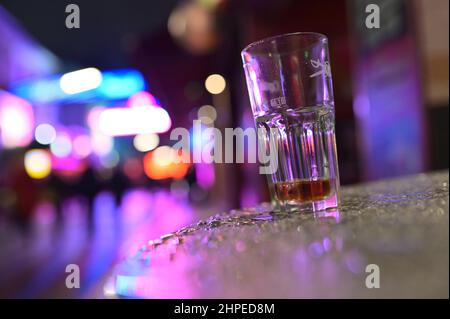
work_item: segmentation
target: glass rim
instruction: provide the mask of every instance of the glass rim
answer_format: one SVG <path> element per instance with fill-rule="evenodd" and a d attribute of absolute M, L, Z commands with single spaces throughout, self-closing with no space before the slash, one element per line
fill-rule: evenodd
<path fill-rule="evenodd" d="M 275 40 L 279 40 L 281 38 L 295 37 L 306 36 L 316 36 L 318 40 L 319 39 L 324 39 L 328 40 L 327 36 L 321 33 L 315 32 L 293 32 L 289 33 L 286 33 L 268 37 L 255 41 L 249 44 L 242 49 L 241 54 L 242 56 L 246 53 L 250 54 L 254 56 L 265 56 L 270 55 L 270 52 L 261 53 L 257 52 L 255 52 L 251 53 L 251 50 L 259 46 L 267 44 L 267 43 Z"/>

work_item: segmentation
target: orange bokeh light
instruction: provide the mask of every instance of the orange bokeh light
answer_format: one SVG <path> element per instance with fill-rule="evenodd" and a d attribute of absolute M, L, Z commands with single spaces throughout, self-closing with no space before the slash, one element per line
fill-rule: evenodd
<path fill-rule="evenodd" d="M 158 148 L 155 150 L 146 154 L 143 159 L 144 172 L 150 179 L 157 180 L 169 179 L 171 178 L 176 179 L 180 179 L 184 177 L 187 173 L 191 163 L 185 163 L 181 161 L 174 161 L 178 157 L 187 156 L 184 154 L 178 153 L 174 150 L 169 147 L 165 146 Z"/>

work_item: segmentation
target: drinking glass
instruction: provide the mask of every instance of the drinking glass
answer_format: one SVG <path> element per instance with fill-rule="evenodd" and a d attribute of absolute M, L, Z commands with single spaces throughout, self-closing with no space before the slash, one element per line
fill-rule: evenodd
<path fill-rule="evenodd" d="M 270 151 L 270 143 L 275 143 L 277 168 L 273 173 L 268 175 L 268 181 L 272 202 L 276 210 L 291 212 L 298 211 L 319 211 L 337 208 L 339 203 L 339 177 L 335 136 L 335 118 L 331 71 L 329 60 L 328 39 L 323 34 L 304 32 L 287 34 L 268 38 L 249 44 L 242 52 L 243 65 L 253 114 L 259 137 L 259 144 L 268 155 Z"/>

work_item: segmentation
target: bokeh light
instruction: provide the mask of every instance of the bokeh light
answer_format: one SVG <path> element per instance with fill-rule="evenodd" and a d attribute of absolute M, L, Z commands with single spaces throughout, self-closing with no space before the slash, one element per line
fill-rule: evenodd
<path fill-rule="evenodd" d="M 187 23 L 186 18 L 184 14 L 185 13 L 180 10 L 174 10 L 170 16 L 169 17 L 167 26 L 168 28 L 169 33 L 175 38 L 181 38 L 184 34 L 186 30 Z"/>
<path fill-rule="evenodd" d="M 146 82 L 143 75 L 137 70 L 133 69 L 119 69 L 121 70 L 106 71 L 102 73 L 103 77 L 101 85 L 97 88 L 95 93 L 100 95 L 105 99 L 109 100 L 116 99 L 127 99 L 131 95 L 140 91 L 144 90 L 146 86 Z"/>
<path fill-rule="evenodd" d="M 209 93 L 214 94 L 219 94 L 223 92 L 225 90 L 226 86 L 226 82 L 224 78 L 224 77 L 219 74 L 213 74 L 209 76 L 208 76 L 205 82 L 205 87 Z"/>
<path fill-rule="evenodd" d="M 74 156 L 69 155 L 64 157 L 57 157 L 55 155 L 52 159 L 52 169 L 56 175 L 62 177 L 71 179 L 72 178 L 76 178 L 80 176 L 85 170 L 87 166 L 86 161 Z"/>
<path fill-rule="evenodd" d="M 86 119 L 86 121 L 89 127 L 93 130 L 98 130 L 98 121 L 100 114 L 107 108 L 103 106 L 96 106 L 92 108 L 91 108 L 88 113 Z"/>
<path fill-rule="evenodd" d="M 73 141 L 73 150 L 74 154 L 80 158 L 84 158 L 88 156 L 92 153 L 92 149 L 91 140 L 89 136 L 87 135 L 78 135 Z"/>
<path fill-rule="evenodd" d="M 71 153 L 72 149 L 72 145 L 70 137 L 66 134 L 65 133 L 61 133 L 56 136 L 56 137 L 53 143 L 50 144 L 50 149 L 53 155 L 57 157 L 65 157 L 69 155 Z"/>
<path fill-rule="evenodd" d="M 0 90 L 0 135 L 2 144 L 6 148 L 23 147 L 29 144 L 33 137 L 34 119 L 34 115 L 32 107 L 27 101 L 16 96 Z"/>
<path fill-rule="evenodd" d="M 35 140 L 39 143 L 43 145 L 47 145 L 53 143 L 56 137 L 56 132 L 55 128 L 51 125 L 47 123 L 42 123 L 37 126 L 35 130 Z"/>
<path fill-rule="evenodd" d="M 27 173 L 31 178 L 37 179 L 41 179 L 46 177 L 50 174 L 52 166 L 51 156 L 48 151 L 40 149 L 33 149 L 25 152 L 24 162 L 24 166 Z"/>
<path fill-rule="evenodd" d="M 179 4 L 172 12 L 169 17 L 167 27 L 171 36 L 189 52 L 193 54 L 206 54 L 213 51 L 217 46 L 220 35 L 216 29 L 216 25 L 215 16 L 212 9 L 208 8 L 205 3 L 201 3 L 200 1 L 184 1 Z"/>
<path fill-rule="evenodd" d="M 171 120 L 167 111 L 160 107 L 136 106 L 137 107 L 113 108 L 104 110 L 100 115 L 98 120 L 99 128 L 103 133 L 112 136 L 120 136 L 155 133 L 162 133 L 168 131 L 171 126 Z"/>
<path fill-rule="evenodd" d="M 157 180 L 168 179 L 172 178 L 175 179 L 180 179 L 184 177 L 187 173 L 190 166 L 190 163 L 184 163 L 180 157 L 189 156 L 186 154 L 182 154 L 168 146 L 160 146 L 153 151 L 146 154 L 143 160 L 144 171 L 147 176 L 151 179 Z"/>
<path fill-rule="evenodd" d="M 91 144 L 93 152 L 98 155 L 101 156 L 108 154 L 113 149 L 114 145 L 114 141 L 112 137 L 95 130 L 94 129 L 91 133 Z"/>
<path fill-rule="evenodd" d="M 129 97 L 127 104 L 129 107 L 144 106 L 158 106 L 158 102 L 154 96 L 148 92 L 144 91 L 141 91 L 136 93 Z"/>
<path fill-rule="evenodd" d="M 155 149 L 156 150 L 152 153 L 153 155 L 153 162 L 159 166 L 167 166 L 174 162 L 175 160 L 175 153 L 171 147 L 167 146 L 162 146 Z"/>
<path fill-rule="evenodd" d="M 111 152 L 104 156 L 100 157 L 100 164 L 105 168 L 113 168 L 117 166 L 119 162 L 120 159 L 119 154 L 116 150 L 112 150 Z"/>
<path fill-rule="evenodd" d="M 203 123 L 208 125 L 213 123 L 216 119 L 217 118 L 217 114 L 216 110 L 213 106 L 209 105 L 205 105 L 201 107 L 200 107 L 197 113 L 198 115 L 198 119 Z"/>
<path fill-rule="evenodd" d="M 158 135 L 153 133 L 154 134 L 136 135 L 133 140 L 133 144 L 136 149 L 141 152 L 146 152 L 150 151 L 154 149 L 158 146 L 159 142 L 159 137 Z"/>
<path fill-rule="evenodd" d="M 99 87 L 102 82 L 102 73 L 98 69 L 94 68 L 87 68 L 85 69 L 79 70 L 72 72 L 67 73 L 62 76 L 60 80 L 60 87 L 63 92 L 67 94 L 74 94 L 83 92 L 91 90 Z"/>
<path fill-rule="evenodd" d="M 123 170 L 125 175 L 132 180 L 138 180 L 143 175 L 143 171 L 142 162 L 140 159 L 136 158 L 130 158 L 126 159 L 123 165 Z"/>

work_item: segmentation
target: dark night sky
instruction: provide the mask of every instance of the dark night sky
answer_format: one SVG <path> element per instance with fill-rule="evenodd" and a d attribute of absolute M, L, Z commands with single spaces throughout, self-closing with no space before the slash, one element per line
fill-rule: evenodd
<path fill-rule="evenodd" d="M 74 1 L 60 0 L 41 0 L 37 1 L 23 0 L 4 0 L 2 4 L 24 27 L 36 40 L 66 62 L 83 65 L 95 65 L 102 68 L 125 67 L 130 66 L 127 56 L 127 50 L 132 50 L 136 40 L 141 36 L 158 32 L 166 28 L 168 16 L 179 0 L 78 0 Z M 69 3 L 76 3 L 80 8 L 80 29 L 67 29 L 65 25 L 66 14 L 65 9 Z"/>

